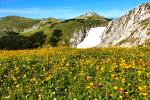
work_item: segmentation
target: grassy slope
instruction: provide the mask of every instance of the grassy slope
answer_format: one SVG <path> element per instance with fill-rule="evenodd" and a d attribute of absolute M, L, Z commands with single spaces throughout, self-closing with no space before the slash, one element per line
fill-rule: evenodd
<path fill-rule="evenodd" d="M 44 19 L 35 25 L 37 25 L 37 28 L 34 29 L 30 31 L 26 32 L 22 32 L 21 35 L 28 36 L 30 36 L 39 31 L 42 31 L 42 29 L 47 36 L 49 33 L 49 31 L 51 31 L 49 27 L 54 24 L 56 24 L 61 22 L 63 21 L 53 18 L 47 18 L 49 19 Z M 31 27 L 30 26 L 30 28 L 31 28 Z M 48 32 L 47 33 L 47 31 L 48 31 Z"/>
<path fill-rule="evenodd" d="M 36 99 L 52 100 L 56 98 L 59 100 L 74 100 L 72 99 L 83 100 L 81 99 L 92 100 L 94 99 L 99 100 L 107 99 L 116 100 L 129 100 L 133 99 L 140 100 L 150 100 L 150 79 L 149 81 L 150 75 L 150 48 L 112 48 L 90 49 L 80 49 L 58 48 L 46 48 L 48 49 L 43 49 L 16 51 L 0 51 L 0 97 L 2 99 Z"/>
<path fill-rule="evenodd" d="M 85 20 L 86 19 L 71 19 L 63 21 L 55 22 L 50 22 L 48 21 L 44 26 L 43 24 L 42 29 L 47 36 L 50 37 L 54 30 L 58 29 L 62 31 L 62 35 L 63 33 L 62 39 L 59 44 L 61 45 L 62 41 L 63 42 L 67 45 L 70 38 L 75 31 L 79 31 L 80 29 L 93 27 L 100 26 L 105 26 L 108 22 L 109 21 L 111 20 L 109 19 L 107 19 L 100 16 L 92 16 Z M 33 34 L 35 34 L 33 33 L 41 30 L 33 30 L 33 31 L 25 33 L 22 33 L 22 35 L 29 36 Z"/>
<path fill-rule="evenodd" d="M 9 16 L 1 18 L 0 23 L 0 29 L 6 28 L 4 29 L 12 30 L 14 28 L 18 30 L 23 30 L 23 29 L 31 27 L 35 24 L 39 22 L 39 20 L 35 20 L 28 18 L 21 17 L 15 16 Z"/>
<path fill-rule="evenodd" d="M 42 21 L 30 19 L 28 18 L 14 16 L 10 16 L 2 18 L 1 17 L 0 24 L 0 29 L 6 29 L 8 31 L 13 30 L 14 28 L 20 31 L 24 29 L 28 29 L 31 31 L 21 32 L 20 35 L 31 37 L 29 36 L 31 36 L 35 34 L 40 31 L 43 31 L 44 34 L 48 36 L 47 37 L 45 41 L 44 46 L 50 45 L 49 44 L 49 39 L 51 36 L 54 30 L 61 30 L 63 35 L 62 36 L 61 40 L 59 41 L 58 45 L 63 45 L 61 44 L 69 45 L 69 42 L 70 38 L 75 31 L 77 31 L 77 32 L 82 29 L 87 28 L 85 29 L 92 27 L 101 26 L 105 26 L 110 20 L 100 16 L 96 15 L 83 19 L 77 18 L 65 20 L 66 21 L 61 21 L 57 19 L 53 18 L 43 19 Z M 7 33 L 2 31 L 4 30 L 0 30 L 0 36 L 2 36 L 6 34 Z M 34 24 L 37 28 L 31 28 Z"/>

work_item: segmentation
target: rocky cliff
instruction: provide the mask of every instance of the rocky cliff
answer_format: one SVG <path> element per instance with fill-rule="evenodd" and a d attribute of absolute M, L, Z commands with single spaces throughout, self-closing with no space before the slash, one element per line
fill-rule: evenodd
<path fill-rule="evenodd" d="M 89 28 L 85 29 L 87 28 L 81 28 L 79 31 L 77 30 L 74 32 L 69 42 L 70 42 L 72 48 L 73 47 L 77 47 L 77 45 L 81 43 L 85 38 L 86 37 L 88 32 L 90 29 Z"/>
<path fill-rule="evenodd" d="M 118 19 L 110 22 L 109 23 L 106 29 L 103 33 L 102 40 L 98 47 L 103 47 L 118 46 L 129 47 L 141 45 L 149 45 L 150 37 L 150 3 L 145 3 L 147 4 L 143 4 L 134 9 L 130 11 L 125 15 Z"/>
<path fill-rule="evenodd" d="M 97 14 L 98 13 L 90 12 L 88 13 L 86 13 L 80 16 L 75 18 L 77 20 L 81 20 L 83 24 L 81 28 L 80 29 L 73 32 L 69 42 L 70 42 L 71 47 L 77 47 L 77 45 L 78 45 L 82 42 L 83 42 L 84 39 L 88 36 L 88 32 L 93 28 L 100 27 L 105 27 L 111 19 L 106 18 Z M 88 44 L 87 47 L 89 47 Z"/>

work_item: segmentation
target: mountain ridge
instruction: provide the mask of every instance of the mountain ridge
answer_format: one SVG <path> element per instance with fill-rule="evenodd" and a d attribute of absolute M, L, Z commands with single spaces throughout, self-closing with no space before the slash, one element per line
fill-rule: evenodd
<path fill-rule="evenodd" d="M 41 20 L 30 27 L 28 28 L 24 28 L 21 32 L 20 30 L 19 35 L 26 36 L 30 37 L 38 32 L 42 32 L 42 34 L 46 35 L 46 39 L 43 45 L 46 46 L 68 46 L 75 47 L 83 41 L 88 36 L 88 32 L 89 32 L 91 28 L 102 27 L 106 27 L 106 31 L 105 29 L 101 36 L 99 36 L 101 42 L 95 47 L 105 47 L 118 46 L 125 47 L 142 46 L 146 46 L 150 45 L 150 3 L 144 3 L 135 8 L 119 18 L 112 20 L 108 18 L 106 18 L 94 12 L 90 12 L 86 13 L 74 18 L 65 20 L 61 20 L 53 18 L 49 18 Z M 0 28 L 0 33 L 2 33 L 2 37 L 4 34 Z M 55 39 L 52 42 L 51 39 Z M 56 43 L 51 43 L 53 42 L 58 42 Z M 14 31 L 16 30 L 12 30 L 10 31 Z M 54 45 L 51 44 L 56 44 Z"/>
<path fill-rule="evenodd" d="M 137 7 L 132 10 L 131 10 L 125 15 L 114 21 L 109 22 L 107 28 L 103 34 L 102 41 L 99 46 L 100 47 L 118 46 L 125 46 L 129 47 L 141 45 L 144 45 L 146 39 L 147 41 L 150 37 L 148 33 L 150 28 L 150 22 L 145 20 L 150 19 L 150 3 L 144 3 Z"/>
<path fill-rule="evenodd" d="M 14 32 L 17 32 L 19 33 L 17 38 L 21 36 L 24 38 L 28 37 L 29 39 L 26 40 L 30 40 L 29 43 L 27 43 L 25 44 L 30 44 L 35 45 L 32 47 L 37 47 L 38 44 L 40 47 L 55 46 L 69 46 L 73 43 L 75 44 L 80 42 L 85 35 L 85 34 L 91 27 L 102 26 L 107 24 L 110 20 L 110 19 L 102 17 L 98 15 L 95 17 L 91 16 L 88 18 L 84 19 L 80 18 L 76 18 L 64 20 L 61 20 L 53 18 L 48 18 L 41 20 L 37 23 L 33 24 L 32 27 L 28 27 L 23 29 L 24 30 L 19 30 L 15 29 L 15 30 L 2 31 L 2 33 L 0 28 L 0 40 L 2 36 L 3 37 L 5 38 L 3 40 L 7 38 L 10 38 L 10 36 L 7 35 L 10 33 L 14 33 L 15 36 L 16 33 Z M 47 36 L 44 39 L 44 43 L 42 42 L 43 44 L 37 42 L 39 41 L 39 37 L 35 34 L 39 34 L 42 35 L 42 33 L 44 37 Z M 34 38 L 32 37 L 35 36 L 38 38 L 32 43 L 30 43 L 31 41 L 30 37 Z M 69 40 L 73 39 L 74 38 L 74 41 L 72 42 Z M 74 37 L 75 35 L 77 39 L 77 41 Z M 76 35 L 78 34 L 82 35 L 83 36 Z M 11 38 L 16 37 L 16 36 L 11 37 Z M 9 31 L 13 31 L 13 32 L 9 32 Z M 0 44 L 4 44 L 2 43 L 4 42 L 0 43 Z M 33 46 L 29 46 L 27 47 L 31 47 Z M 14 38 L 12 41 L 15 40 Z M 80 39 L 78 38 L 79 36 L 80 38 Z M 8 41 L 7 43 L 9 43 Z M 20 44 L 19 42 L 18 44 Z M 57 35 L 58 34 L 60 35 Z M 21 40 L 22 42 L 22 39 Z M 14 42 L 15 44 L 15 41 Z"/>
<path fill-rule="evenodd" d="M 17 16 L 8 16 L 4 17 L 1 17 L 0 20 L 1 18 L 0 23 L 0 29 L 2 29 L 8 31 L 13 31 L 18 30 L 22 31 L 23 29 L 31 27 L 35 24 L 39 22 L 41 20 L 37 20 L 29 18 L 28 18 Z"/>

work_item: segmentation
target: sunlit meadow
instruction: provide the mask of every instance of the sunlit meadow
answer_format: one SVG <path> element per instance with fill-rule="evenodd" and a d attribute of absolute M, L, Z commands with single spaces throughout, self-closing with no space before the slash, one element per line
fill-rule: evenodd
<path fill-rule="evenodd" d="M 115 48 L 86 49 L 57 48 L 49 48 L 30 50 L 5 51 L 5 50 L 0 51 L 0 98 L 6 100 L 13 100 L 17 99 L 22 100 L 84 100 L 117 100 L 115 99 L 124 100 L 150 100 L 150 48 L 138 47 L 140 48 L 119 48 L 115 47 Z"/>

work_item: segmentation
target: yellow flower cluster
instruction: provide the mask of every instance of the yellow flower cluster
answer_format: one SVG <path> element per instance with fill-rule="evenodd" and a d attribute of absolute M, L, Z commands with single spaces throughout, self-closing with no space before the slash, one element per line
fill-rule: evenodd
<path fill-rule="evenodd" d="M 150 52 L 150 48 L 103 48 L 95 49 L 97 48 L 85 49 L 63 48 L 46 48 L 30 50 L 20 50 L 8 51 L 4 50 L 0 51 L 0 91 L 2 99 L 9 98 L 15 96 L 19 98 L 28 99 L 32 99 L 34 98 L 39 100 L 48 99 L 64 99 L 64 100 L 76 98 L 77 100 L 84 99 L 91 100 L 114 99 L 124 99 L 128 100 L 135 99 L 146 99 L 150 98 Z"/>

